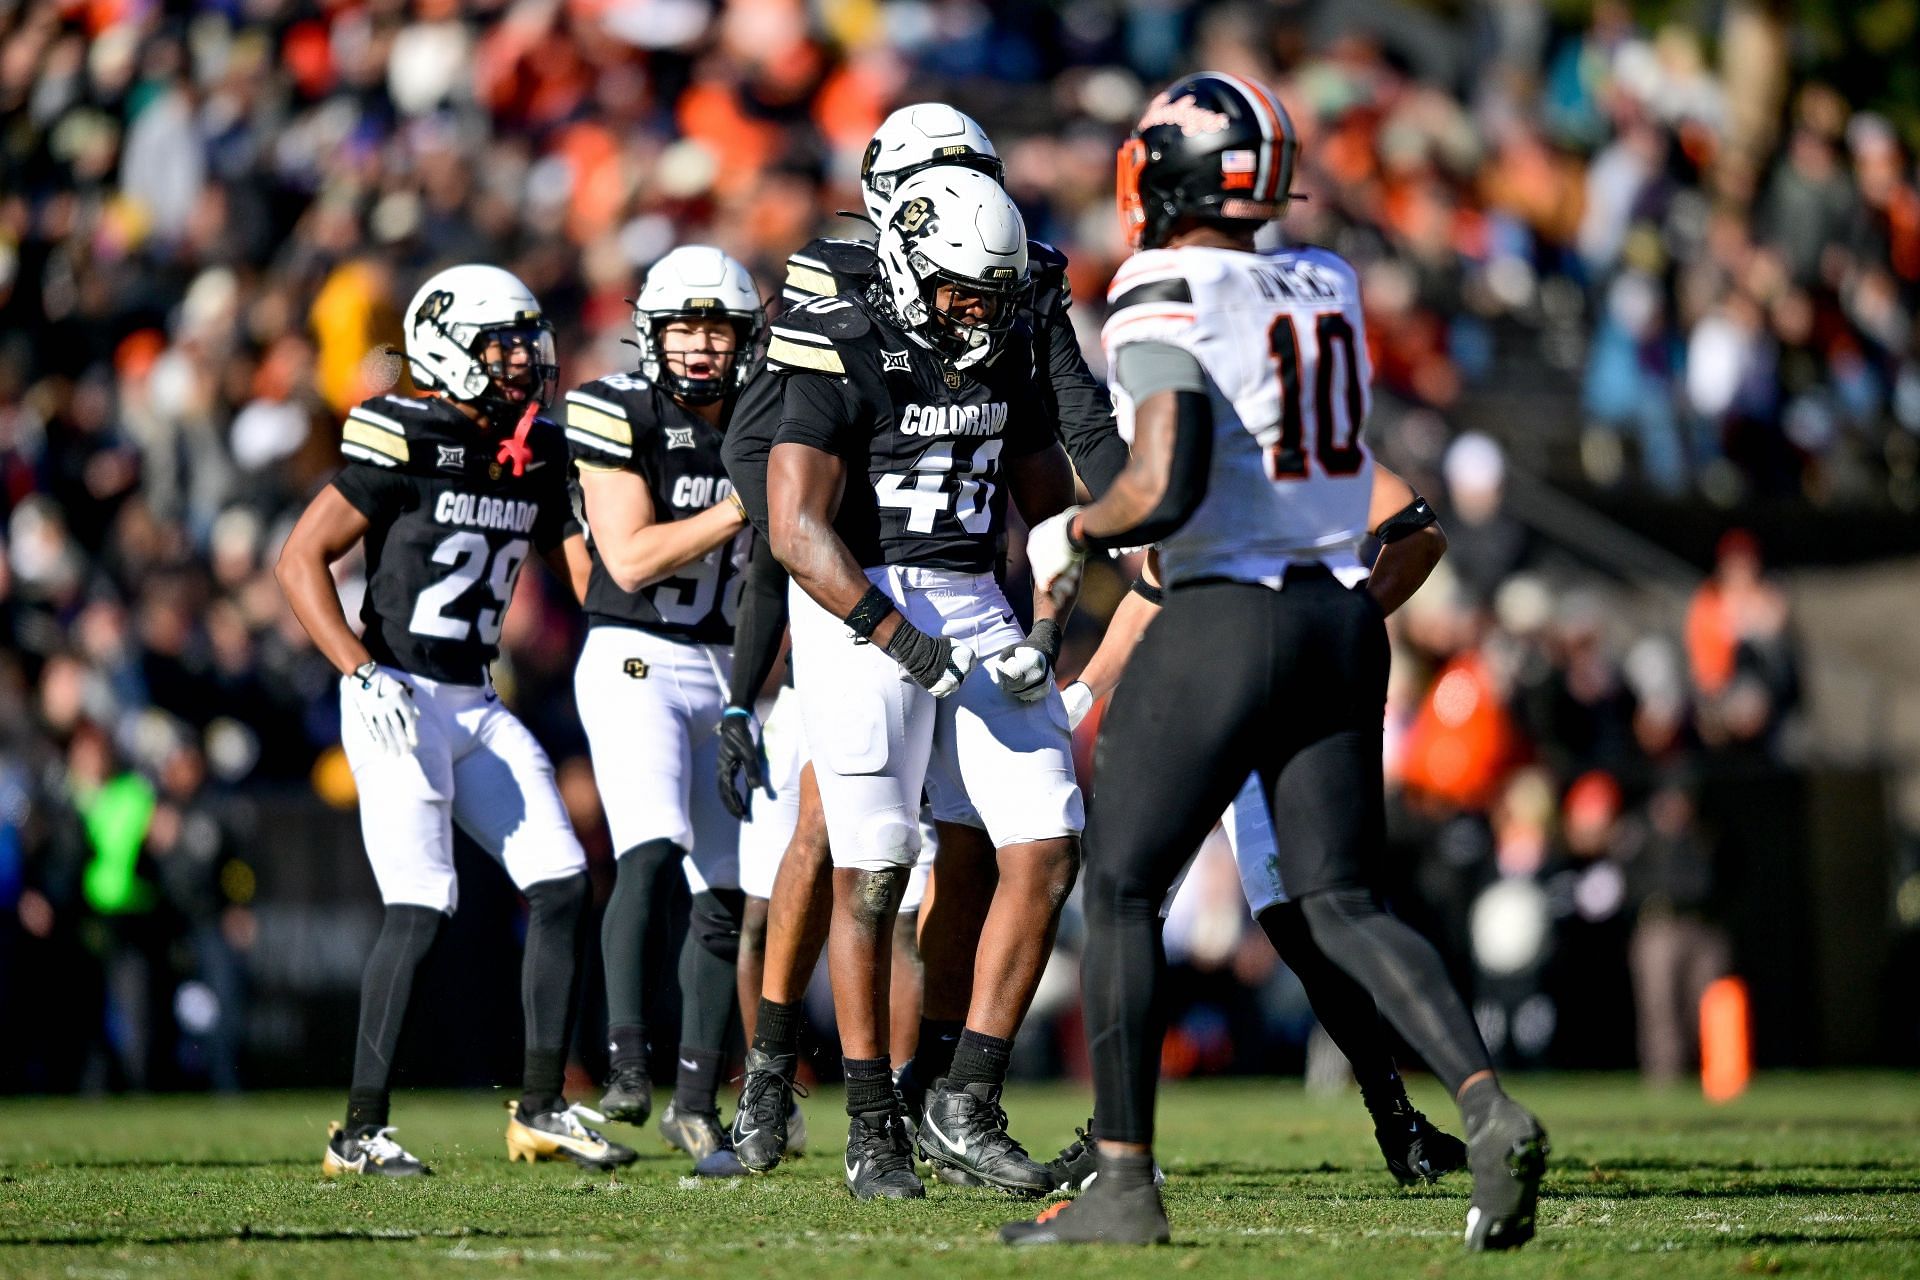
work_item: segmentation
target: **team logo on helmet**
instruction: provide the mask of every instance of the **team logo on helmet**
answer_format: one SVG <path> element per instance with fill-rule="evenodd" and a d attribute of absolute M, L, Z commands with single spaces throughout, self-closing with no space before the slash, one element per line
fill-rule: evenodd
<path fill-rule="evenodd" d="M 1184 136 L 1191 137 L 1225 130 L 1232 123 L 1226 113 L 1201 107 L 1192 94 L 1187 94 L 1176 100 L 1170 100 L 1167 94 L 1161 93 L 1150 105 L 1137 126 L 1139 130 L 1166 125 L 1177 126 Z"/>
<path fill-rule="evenodd" d="M 931 201 L 924 197 L 917 197 L 905 204 L 896 216 L 896 221 L 904 231 L 919 232 L 932 215 L 933 210 Z"/>

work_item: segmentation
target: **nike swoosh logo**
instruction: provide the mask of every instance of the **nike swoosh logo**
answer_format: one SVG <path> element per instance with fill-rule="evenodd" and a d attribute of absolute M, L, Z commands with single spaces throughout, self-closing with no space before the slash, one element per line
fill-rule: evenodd
<path fill-rule="evenodd" d="M 956 1142 L 951 1139 L 940 1130 L 929 1113 L 923 1120 L 924 1126 L 932 1131 L 942 1144 L 952 1149 L 955 1154 L 963 1156 L 967 1153 L 968 1148 L 964 1141 Z"/>
<path fill-rule="evenodd" d="M 696 1062 L 681 1058 L 679 1061 L 679 1065 L 689 1070 L 697 1070 L 700 1065 Z"/>
<path fill-rule="evenodd" d="M 859 1162 L 845 1164 L 845 1169 L 846 1175 L 850 1183 L 858 1181 L 860 1164 Z"/>
<path fill-rule="evenodd" d="M 526 470 L 530 472 L 546 465 L 546 460 L 537 460 L 527 463 Z"/>
<path fill-rule="evenodd" d="M 761 1129 L 755 1128 L 738 1132 L 735 1135 L 736 1145 L 749 1140 L 757 1136 L 761 1133 Z"/>

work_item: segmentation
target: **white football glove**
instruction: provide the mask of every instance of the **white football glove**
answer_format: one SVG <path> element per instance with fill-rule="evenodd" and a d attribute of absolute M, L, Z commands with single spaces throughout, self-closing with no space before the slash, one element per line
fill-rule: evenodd
<path fill-rule="evenodd" d="M 977 661 L 975 652 L 963 643 L 951 642 L 943 669 L 931 683 L 924 685 L 936 698 L 945 698 L 958 690 Z"/>
<path fill-rule="evenodd" d="M 1081 681 L 1073 681 L 1062 690 L 1062 697 L 1066 708 L 1070 730 L 1077 730 L 1092 708 L 1095 699 L 1089 686 Z"/>
<path fill-rule="evenodd" d="M 1063 607 L 1077 596 L 1085 559 L 1085 551 L 1073 546 L 1068 535 L 1070 523 L 1081 508 L 1071 507 L 1041 522 L 1028 532 L 1027 557 L 1036 585 L 1048 593 L 1057 607 Z"/>
<path fill-rule="evenodd" d="M 419 711 L 410 688 L 392 677 L 371 662 L 341 678 L 346 697 L 374 742 L 383 752 L 397 757 L 409 754 L 418 744 L 417 726 Z"/>
<path fill-rule="evenodd" d="M 990 677 L 997 686 L 1020 702 L 1029 703 L 1042 699 L 1051 684 L 1051 667 L 1045 654 L 1030 644 L 1022 643 L 986 659 L 985 666 Z"/>

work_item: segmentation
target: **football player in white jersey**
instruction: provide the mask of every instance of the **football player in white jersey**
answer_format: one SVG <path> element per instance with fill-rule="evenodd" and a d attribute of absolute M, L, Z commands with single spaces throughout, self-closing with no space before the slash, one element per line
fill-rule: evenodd
<path fill-rule="evenodd" d="M 289 536 L 275 570 L 291 606 L 319 650 L 341 671 L 342 744 L 358 789 L 363 836 L 385 907 L 383 925 L 366 965 L 346 1122 L 332 1127 L 323 1166 L 327 1173 L 419 1174 L 425 1166 L 393 1141 L 387 1121 L 392 1063 L 417 969 L 457 902 L 452 830 L 456 824 L 503 867 L 530 904 L 522 992 L 526 1023 L 526 1073 L 506 1131 L 509 1154 L 516 1159 L 568 1158 L 589 1168 L 611 1169 L 637 1157 L 583 1124 L 598 1114 L 565 1104 L 561 1092 L 579 960 L 579 934 L 590 894 L 585 858 L 564 810 L 547 755 L 523 724 L 499 702 L 488 675 L 515 583 L 530 552 L 539 552 L 578 595 L 584 588 L 587 557 L 570 509 L 565 441 L 538 410 L 553 397 L 553 333 L 523 282 L 495 266 L 465 265 L 442 270 L 423 285 L 405 311 L 406 353 L 423 396 L 379 395 L 352 410 L 342 432 L 346 467 L 312 501 Z M 359 635 L 345 619 L 329 566 L 364 540 L 368 578 Z"/>
<path fill-rule="evenodd" d="M 1234 76 L 1202 72 L 1158 95 L 1119 154 L 1120 215 L 1138 252 L 1115 277 L 1104 336 L 1121 428 L 1134 446 L 1129 468 L 1101 500 L 1034 528 L 1028 554 L 1039 587 L 1070 600 L 1088 550 L 1157 543 L 1167 591 L 1163 613 L 1139 644 L 1101 728 L 1103 773 L 1087 839 L 1085 1011 L 1096 1084 L 1097 1181 L 1063 1210 L 1001 1229 L 1008 1244 L 1158 1242 L 1170 1235 L 1151 1157 L 1164 965 L 1158 913 L 1171 883 L 1251 771 L 1270 797 L 1280 875 L 1317 947 L 1358 983 L 1462 1105 L 1474 1185 L 1465 1238 L 1470 1249 L 1516 1247 L 1529 1239 L 1548 1145 L 1538 1121 L 1503 1093 L 1473 1019 L 1429 942 L 1382 909 L 1371 887 L 1385 837 L 1381 746 L 1388 654 L 1384 618 L 1433 566 L 1434 525 L 1386 542 L 1365 585 L 1349 588 L 1371 521 L 1374 463 L 1364 441 L 1368 375 L 1357 277 L 1339 256 L 1312 247 L 1256 253 L 1255 232 L 1285 211 L 1297 141 L 1271 91 Z"/>
<path fill-rule="evenodd" d="M 644 1124 L 651 1107 L 646 1010 L 658 987 L 677 981 L 655 943 L 667 912 L 676 911 L 682 867 L 691 893 L 691 919 L 678 961 L 681 1015 L 675 1096 L 659 1118 L 662 1137 L 691 1156 L 698 1175 L 744 1175 L 717 1113 L 716 1092 L 737 1010 L 734 978 L 743 902 L 737 855 L 740 825 L 707 782 L 714 773 L 732 660 L 730 643 L 749 536 L 721 460 L 721 442 L 766 321 L 748 270 L 715 247 L 675 248 L 649 269 L 634 308 L 640 369 L 591 381 L 566 395 L 566 428 L 583 498 L 592 568 L 585 600 L 590 626 L 576 669 L 576 694 L 617 854 L 616 881 L 602 926 L 612 1072 L 602 1109 L 611 1118 Z"/>

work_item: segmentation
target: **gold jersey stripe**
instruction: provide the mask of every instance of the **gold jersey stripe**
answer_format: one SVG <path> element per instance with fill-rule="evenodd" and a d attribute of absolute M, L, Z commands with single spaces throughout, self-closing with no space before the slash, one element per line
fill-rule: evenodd
<path fill-rule="evenodd" d="M 622 416 L 617 416 L 583 404 L 576 400 L 568 400 L 567 405 L 567 427 L 583 431 L 630 447 L 632 440 L 631 424 Z"/>
<path fill-rule="evenodd" d="M 767 354 L 769 362 L 835 374 L 844 374 L 845 370 L 840 354 L 834 348 L 805 346 L 775 334 L 770 341 Z"/>
<path fill-rule="evenodd" d="M 372 425 L 358 418 L 349 417 L 343 427 L 343 440 L 403 462 L 409 459 L 409 448 L 405 438 L 387 430 Z"/>
<path fill-rule="evenodd" d="M 828 272 L 803 266 L 790 261 L 785 283 L 787 287 L 810 294 L 831 297 L 839 292 L 838 284 L 834 276 Z"/>

